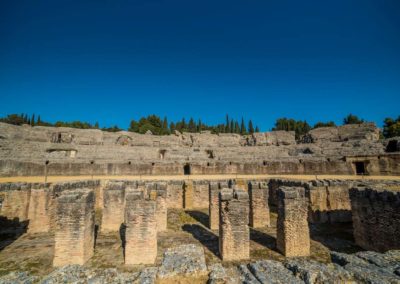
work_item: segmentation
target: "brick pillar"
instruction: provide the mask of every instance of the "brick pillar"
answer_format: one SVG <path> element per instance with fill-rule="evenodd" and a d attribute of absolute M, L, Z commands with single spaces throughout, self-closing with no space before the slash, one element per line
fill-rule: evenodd
<path fill-rule="evenodd" d="M 184 209 L 192 209 L 193 207 L 193 181 L 189 180 L 186 180 L 184 184 Z"/>
<path fill-rule="evenodd" d="M 94 228 L 95 224 L 94 220 L 95 196 L 93 190 L 87 189 L 77 189 L 75 190 L 65 190 L 57 199 L 56 217 L 55 236 L 55 249 L 53 262 L 53 266 L 61 266 L 69 264 L 78 264 L 83 265 L 86 261 L 92 257 L 94 250 Z"/>
<path fill-rule="evenodd" d="M 103 191 L 103 199 L 104 205 L 102 218 L 101 231 L 104 232 L 118 232 L 124 219 L 124 212 L 125 190 L 125 184 L 122 182 L 110 182 Z"/>
<path fill-rule="evenodd" d="M 211 182 L 209 185 L 209 228 L 212 230 L 218 230 L 219 228 L 219 191 L 220 193 L 219 184 L 216 182 Z"/>
<path fill-rule="evenodd" d="M 49 187 L 49 184 L 32 184 L 29 204 L 28 217 L 29 220 L 28 233 L 49 232 L 50 230 L 50 221 L 53 202 L 52 201 L 52 188 Z"/>
<path fill-rule="evenodd" d="M 305 195 L 305 191 L 304 187 L 280 187 L 278 191 L 278 209 L 277 232 L 277 249 L 283 253 L 287 257 L 291 257 L 310 256 L 310 236 L 307 218 L 308 208 L 308 201 Z"/>
<path fill-rule="evenodd" d="M 250 222 L 250 226 L 254 228 L 260 228 L 270 226 L 270 219 L 268 201 L 268 191 L 269 191 L 267 183 L 251 182 L 249 185 L 250 212 L 249 220 Z"/>
<path fill-rule="evenodd" d="M 219 249 L 222 260 L 227 261 L 250 259 L 250 252 L 249 241 L 250 237 L 248 224 L 249 208 L 249 202 L 248 193 L 242 190 L 222 189 L 219 195 L 220 220 L 219 225 Z"/>
<path fill-rule="evenodd" d="M 125 265 L 148 264 L 154 264 L 157 254 L 157 232 L 156 209 L 156 201 L 144 197 L 143 190 L 130 191 L 126 197 L 125 220 L 126 229 L 125 236 L 126 243 L 125 244 Z"/>

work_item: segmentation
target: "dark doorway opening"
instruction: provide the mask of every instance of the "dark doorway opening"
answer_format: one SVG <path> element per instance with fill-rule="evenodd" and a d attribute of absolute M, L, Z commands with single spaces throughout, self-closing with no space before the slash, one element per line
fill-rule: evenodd
<path fill-rule="evenodd" d="M 365 175 L 366 173 L 365 162 L 354 162 L 356 170 L 356 174 L 359 175 Z"/>
<path fill-rule="evenodd" d="M 397 147 L 398 141 L 396 140 L 391 140 L 386 147 L 386 152 L 397 152 L 398 150 L 398 145 Z"/>
<path fill-rule="evenodd" d="M 184 175 L 190 175 L 191 173 L 191 169 L 189 164 L 185 164 L 184 167 Z"/>

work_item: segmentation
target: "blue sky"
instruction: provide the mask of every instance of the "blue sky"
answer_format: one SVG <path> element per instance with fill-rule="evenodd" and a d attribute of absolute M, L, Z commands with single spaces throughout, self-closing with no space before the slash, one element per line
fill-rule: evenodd
<path fill-rule="evenodd" d="M 192 117 L 208 123 L 223 122 L 227 113 L 232 117 L 250 119 L 263 130 L 269 130 L 278 117 L 287 117 L 306 120 L 312 124 L 318 121 L 333 120 L 338 123 L 350 112 L 381 125 L 385 116 L 397 117 L 400 113 L 400 0 L 272 1 L 259 0 L 249 1 L 173 1 L 127 1 L 5 0 L 0 2 L 0 116 L 12 113 L 37 113 L 46 121 L 66 120 L 80 120 L 107 126 L 117 124 L 121 127 L 127 127 L 131 119 L 154 113 L 172 120 Z"/>

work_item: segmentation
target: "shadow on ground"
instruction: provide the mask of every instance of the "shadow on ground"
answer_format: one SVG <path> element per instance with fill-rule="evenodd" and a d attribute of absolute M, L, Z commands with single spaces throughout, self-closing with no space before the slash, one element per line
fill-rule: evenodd
<path fill-rule="evenodd" d="M 210 250 L 215 256 L 219 256 L 218 240 L 218 236 L 217 236 L 203 227 L 197 224 L 186 224 L 182 226 L 182 230 L 187 232 L 189 233 L 204 246 Z"/>

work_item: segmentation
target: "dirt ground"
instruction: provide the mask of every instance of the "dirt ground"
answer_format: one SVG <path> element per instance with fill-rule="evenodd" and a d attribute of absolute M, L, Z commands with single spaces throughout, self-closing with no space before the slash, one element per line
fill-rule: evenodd
<path fill-rule="evenodd" d="M 124 180 L 201 180 L 203 179 L 208 180 L 231 179 L 258 179 L 281 178 L 302 180 L 325 179 L 357 179 L 361 180 L 365 179 L 384 180 L 400 180 L 400 176 L 367 176 L 345 175 L 236 175 L 189 175 L 188 176 L 182 175 L 170 175 L 166 176 L 152 175 L 121 176 L 47 176 L 47 182 L 57 182 L 77 180 L 92 179 L 111 180 L 109 179 Z M 16 176 L 14 177 L 0 177 L 0 183 L 9 182 L 45 182 L 45 176 Z"/>
<path fill-rule="evenodd" d="M 208 220 L 208 209 L 200 210 L 187 210 L 173 209 L 168 211 L 168 230 L 158 235 L 158 251 L 157 264 L 161 263 L 163 253 L 167 248 L 190 243 L 201 244 L 205 250 L 207 265 L 221 261 L 218 254 L 218 231 L 212 231 L 207 228 Z M 53 270 L 51 266 L 54 253 L 54 234 L 25 234 L 15 238 L 10 234 L 1 234 L 0 245 L 0 276 L 14 270 L 29 271 L 37 275 L 44 275 Z M 344 252 L 354 252 L 361 249 L 353 243 L 352 229 L 351 224 L 310 226 L 311 242 L 311 258 L 323 262 L 330 262 L 329 251 L 334 250 Z M 104 235 L 100 233 L 97 237 L 94 255 L 86 265 L 93 268 L 108 268 L 113 267 L 123 271 L 139 271 L 144 266 L 125 267 L 123 261 L 123 252 L 120 233 Z M 271 227 L 258 229 L 250 229 L 250 240 L 251 260 L 264 259 L 284 260 L 283 256 L 275 250 L 277 213 L 271 212 Z M 226 268 L 236 264 L 235 262 L 229 263 L 223 262 Z"/>

